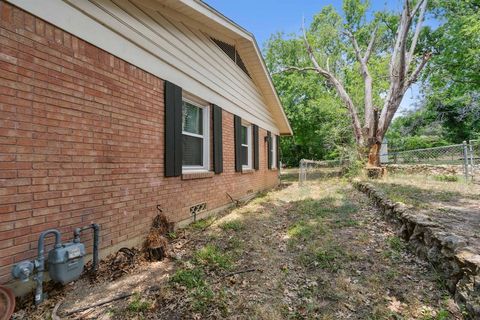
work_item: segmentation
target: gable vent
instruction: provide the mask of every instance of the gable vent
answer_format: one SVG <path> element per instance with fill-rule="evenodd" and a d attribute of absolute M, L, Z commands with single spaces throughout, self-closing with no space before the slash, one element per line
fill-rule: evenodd
<path fill-rule="evenodd" d="M 245 73 L 245 74 L 251 78 L 250 74 L 249 74 L 245 65 L 238 52 L 235 48 L 235 46 L 229 44 L 214 38 L 210 38 L 217 44 L 217 46 L 229 56 L 231 60 L 235 62 Z"/>

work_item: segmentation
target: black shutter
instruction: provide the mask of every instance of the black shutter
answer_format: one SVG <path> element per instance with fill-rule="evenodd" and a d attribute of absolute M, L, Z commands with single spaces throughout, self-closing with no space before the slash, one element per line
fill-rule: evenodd
<path fill-rule="evenodd" d="M 254 162 L 254 169 L 257 170 L 259 169 L 259 144 L 258 127 L 257 125 L 253 125 L 253 144 Z"/>
<path fill-rule="evenodd" d="M 214 104 L 213 107 L 213 162 L 214 170 L 216 174 L 223 173 L 223 157 L 222 122 L 222 109 Z"/>
<path fill-rule="evenodd" d="M 272 151 L 272 141 L 271 132 L 268 131 L 267 134 L 267 139 L 268 157 L 268 169 L 271 169 L 272 167 L 272 162 L 273 158 Z"/>
<path fill-rule="evenodd" d="M 279 170 L 280 168 L 280 136 L 276 135 L 276 157 L 277 165 L 276 165 Z"/>
<path fill-rule="evenodd" d="M 241 145 L 241 130 L 242 132 L 241 123 L 241 118 L 238 116 L 234 115 L 234 137 L 235 159 L 235 170 L 236 172 L 240 172 L 242 171 L 241 154 L 242 150 Z"/>
<path fill-rule="evenodd" d="M 166 177 L 173 177 L 180 176 L 182 171 L 182 150 L 183 152 L 182 143 L 182 88 L 172 83 L 165 81 L 164 95 L 165 99 L 164 103 L 165 105 L 165 154 L 164 158 L 165 174 Z"/>

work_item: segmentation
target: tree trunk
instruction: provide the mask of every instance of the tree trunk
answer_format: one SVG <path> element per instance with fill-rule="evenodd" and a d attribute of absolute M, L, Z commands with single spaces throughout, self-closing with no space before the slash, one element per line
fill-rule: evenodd
<path fill-rule="evenodd" d="M 377 142 L 370 146 L 369 150 L 367 168 L 376 167 L 381 167 L 380 156 L 381 144 L 382 143 L 377 141 Z"/>

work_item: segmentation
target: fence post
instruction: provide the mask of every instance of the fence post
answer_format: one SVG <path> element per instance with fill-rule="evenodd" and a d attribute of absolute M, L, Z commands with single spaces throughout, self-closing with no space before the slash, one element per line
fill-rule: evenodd
<path fill-rule="evenodd" d="M 299 185 L 301 186 L 303 183 L 303 164 L 304 160 L 302 159 L 300 160 L 299 171 Z"/>
<path fill-rule="evenodd" d="M 469 145 L 470 159 L 470 163 L 472 179 L 473 179 L 475 166 L 474 161 L 474 153 L 473 144 L 472 140 L 469 140 Z"/>
<path fill-rule="evenodd" d="M 469 176 L 468 167 L 468 149 L 466 141 L 463 141 L 463 153 L 464 167 L 465 179 L 468 183 Z"/>

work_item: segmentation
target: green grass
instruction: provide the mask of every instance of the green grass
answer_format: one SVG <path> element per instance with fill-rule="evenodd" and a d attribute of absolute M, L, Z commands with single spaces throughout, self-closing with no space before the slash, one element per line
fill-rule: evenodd
<path fill-rule="evenodd" d="M 434 179 L 438 181 L 447 182 L 457 182 L 459 181 L 459 177 L 456 175 L 451 175 L 441 174 L 443 175 L 438 175 L 434 176 Z"/>
<path fill-rule="evenodd" d="M 291 238 L 304 240 L 309 238 L 313 235 L 315 227 L 312 223 L 309 223 L 305 221 L 299 221 L 295 223 L 287 230 L 287 233 Z"/>
<path fill-rule="evenodd" d="M 151 302 L 144 300 L 139 293 L 135 293 L 132 297 L 127 307 L 127 310 L 134 313 L 139 313 L 144 312 L 150 309 L 152 305 Z"/>
<path fill-rule="evenodd" d="M 398 253 L 399 253 L 405 250 L 406 246 L 406 244 L 403 240 L 396 236 L 392 236 L 387 239 L 388 244 L 390 248 L 391 249 Z"/>
<path fill-rule="evenodd" d="M 171 278 L 171 282 L 184 286 L 189 289 L 198 288 L 198 287 L 202 287 L 205 285 L 204 276 L 203 272 L 201 270 L 197 269 L 187 270 L 181 269 L 176 272 Z"/>
<path fill-rule="evenodd" d="M 202 230 L 204 229 L 212 223 L 215 218 L 213 217 L 214 216 L 210 217 L 196 221 L 189 226 L 192 228 L 198 230 Z"/>
<path fill-rule="evenodd" d="M 399 259 L 401 257 L 401 253 L 405 251 L 407 246 L 405 242 L 403 240 L 396 236 L 392 236 L 388 238 L 387 237 L 387 242 L 389 249 L 384 252 L 383 255 L 387 258 L 389 258 L 393 260 Z"/>
<path fill-rule="evenodd" d="M 226 231 L 227 230 L 239 231 L 244 229 L 244 225 L 242 221 L 236 220 L 232 220 L 221 224 L 220 227 L 221 229 Z"/>
<path fill-rule="evenodd" d="M 201 265 L 215 268 L 226 269 L 230 269 L 232 265 L 231 258 L 226 254 L 221 251 L 217 246 L 211 245 L 207 245 L 194 253 L 194 262 Z"/>
<path fill-rule="evenodd" d="M 205 278 L 203 271 L 196 269 L 189 270 L 181 269 L 176 272 L 172 277 L 170 281 L 174 283 L 178 284 L 187 288 L 187 294 L 191 297 L 192 301 L 192 307 L 193 311 L 198 312 L 203 312 L 212 304 L 221 302 L 221 297 L 213 292 L 209 285 L 206 283 Z"/>

